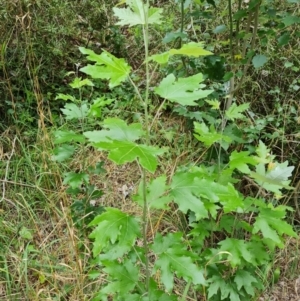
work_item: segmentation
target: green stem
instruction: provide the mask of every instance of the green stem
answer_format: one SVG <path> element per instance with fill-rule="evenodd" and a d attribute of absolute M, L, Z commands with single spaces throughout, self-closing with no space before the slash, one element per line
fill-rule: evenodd
<path fill-rule="evenodd" d="M 181 34 L 183 34 L 184 24 L 184 0 L 181 0 L 181 25 L 180 30 Z M 182 59 L 183 66 L 186 72 L 187 72 L 187 68 L 184 56 L 182 56 L 181 61 Z M 182 38 L 181 36 L 179 42 L 179 48 L 178 46 L 179 50 L 182 46 Z"/>
<path fill-rule="evenodd" d="M 145 61 L 146 81 L 146 86 L 144 102 L 144 113 L 146 132 L 146 143 L 149 144 L 150 142 L 149 123 L 148 107 L 149 99 L 149 94 L 150 78 L 149 65 L 148 58 L 149 54 L 148 43 L 148 26 L 147 21 L 149 20 L 146 20 L 146 23 L 144 27 L 143 25 L 144 48 L 145 48 Z M 146 13 L 145 15 L 145 20 L 146 18 Z"/>
<path fill-rule="evenodd" d="M 181 23 L 180 32 L 183 33 L 184 23 L 184 0 L 181 0 Z M 179 47 L 180 49 L 182 45 L 182 39 L 180 36 Z"/>
<path fill-rule="evenodd" d="M 240 44 L 239 38 L 240 26 L 240 19 L 236 21 L 235 41 L 237 50 L 240 55 L 240 48 L 239 50 Z M 242 4 L 242 0 L 238 0 L 238 11 L 242 10 L 241 9 Z"/>
<path fill-rule="evenodd" d="M 149 253 L 149 248 L 147 239 L 148 223 L 148 208 L 147 195 L 147 191 L 146 172 L 144 168 L 143 169 L 142 178 L 143 184 L 143 204 L 144 202 L 143 211 L 143 240 L 145 255 L 145 267 L 146 271 L 145 272 L 146 277 L 145 284 L 147 293 L 148 291 L 148 295 L 150 298 L 149 291 L 150 274 L 149 263 L 148 255 Z"/>
<path fill-rule="evenodd" d="M 146 133 L 146 144 L 149 145 L 150 143 L 150 135 L 149 120 L 148 109 L 149 97 L 150 77 L 148 55 L 149 57 L 149 37 L 148 16 L 148 12 L 150 5 L 149 0 L 146 1 L 146 7 L 144 4 L 144 12 L 145 24 L 143 27 L 143 34 L 145 54 L 145 60 L 146 82 L 146 86 L 144 102 L 144 113 Z M 148 256 L 149 252 L 149 248 L 147 238 L 148 214 L 147 189 L 146 171 L 143 167 L 142 172 L 143 194 L 143 240 L 145 256 L 145 270 L 146 268 L 145 274 L 146 278 L 145 281 L 145 285 L 148 296 L 149 301 L 150 301 L 149 289 L 150 279 L 150 275 L 149 260 Z"/>
<path fill-rule="evenodd" d="M 234 57 L 233 42 L 233 27 L 232 10 L 232 4 L 231 0 L 228 0 L 228 5 L 229 5 L 228 9 L 229 17 L 230 33 L 230 51 L 231 59 L 231 63 L 232 65 L 234 61 Z"/>
<path fill-rule="evenodd" d="M 190 281 L 186 284 L 185 289 L 182 296 L 180 301 L 185 301 L 187 296 L 187 294 L 189 290 L 191 283 L 191 281 Z"/>

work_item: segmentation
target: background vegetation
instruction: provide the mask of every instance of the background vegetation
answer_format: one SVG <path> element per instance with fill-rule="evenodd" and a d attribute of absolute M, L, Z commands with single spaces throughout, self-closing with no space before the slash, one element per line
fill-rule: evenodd
<path fill-rule="evenodd" d="M 0 148 L 0 300 L 100 300 L 108 295 L 122 298 L 121 292 L 105 291 L 106 281 L 116 281 L 113 271 L 118 271 L 118 266 L 102 264 L 92 251 L 97 243 L 97 237 L 89 237 L 94 228 L 88 225 L 98 213 L 104 220 L 104 207 L 118 208 L 123 213 L 143 219 L 145 213 L 139 197 L 140 169 L 134 162 L 116 166 L 104 152 L 82 141 L 81 134 L 97 130 L 113 130 L 102 120 L 117 117 L 128 123 L 141 123 L 143 129 L 151 127 L 147 135 L 140 138 L 149 145 L 168 149 L 164 156 L 159 157 L 155 177 L 165 175 L 169 186 L 182 172 L 189 175 L 190 167 L 205 168 L 211 172 L 207 179 L 219 184 L 232 183 L 237 191 L 245 198 L 261 200 L 277 208 L 283 208 L 275 223 L 286 221 L 286 233 L 275 229 L 281 240 L 262 253 L 270 258 L 262 263 L 250 262 L 240 250 L 240 262 L 233 263 L 219 244 L 229 237 L 249 243 L 254 235 L 245 225 L 238 227 L 236 223 L 250 220 L 249 227 L 253 226 L 252 216 L 258 216 L 257 203 L 241 216 L 238 210 L 230 212 L 218 201 L 217 214 L 204 221 L 196 223 L 193 208 L 184 208 L 176 201 L 166 208 L 153 207 L 147 219 L 148 228 L 143 239 L 137 239 L 137 246 L 141 247 L 147 238 L 151 250 L 148 265 L 153 265 L 160 253 L 155 248 L 163 238 L 169 237 L 181 257 L 186 256 L 195 259 L 196 265 L 205 266 L 213 260 L 220 272 L 205 271 L 209 283 L 219 283 L 219 287 L 192 281 L 190 277 L 177 271 L 173 287 L 166 296 L 157 294 L 155 300 L 238 300 L 233 293 L 240 282 L 234 280 L 239 269 L 246 269 L 251 274 L 243 275 L 250 283 L 261 282 L 262 286 L 245 287 L 240 283 L 241 300 L 275 297 L 279 300 L 296 298 L 299 273 L 299 240 L 297 234 L 300 220 L 299 201 L 299 68 L 299 0 L 232 1 L 152 1 L 151 5 L 163 10 L 163 22 L 150 24 L 147 39 L 149 55 L 179 50 L 182 46 L 191 42 L 203 42 L 201 49 L 213 55 L 171 55 L 167 63 L 150 65 L 145 71 L 145 52 L 142 26 L 117 26 L 119 19 L 113 12 L 114 1 L 92 1 L 0 0 L 1 23 L 0 90 L 1 137 Z M 110 80 L 85 81 L 94 75 L 80 69 L 90 63 L 83 48 L 90 49 L 99 54 L 104 50 L 118 58 L 124 58 L 131 67 L 132 86 L 128 80 L 113 87 Z M 156 89 L 165 77 L 172 74 L 177 78 L 185 78 L 203 73 L 205 86 L 201 88 L 212 92 L 193 106 L 170 100 Z M 280 167 L 275 191 L 265 186 L 242 168 L 223 172 L 233 162 L 232 154 L 245 152 L 241 161 L 253 171 L 255 165 L 244 160 L 255 155 L 264 144 L 266 172 Z M 162 292 L 168 289 L 157 267 L 154 279 Z M 218 140 L 211 140 L 215 130 L 225 136 Z M 147 173 L 144 177 L 153 189 L 153 176 Z M 82 112 L 74 119 L 74 103 Z M 222 142 L 226 135 L 234 141 L 226 145 Z M 148 98 L 147 112 L 140 98 Z M 139 272 L 145 280 L 148 274 L 142 267 Z M 74 133 L 70 142 L 62 133 Z M 90 114 L 81 116 L 85 104 Z M 106 245 L 105 253 L 110 251 L 110 243 L 101 241 Z M 215 276 L 220 275 L 228 282 L 222 283 Z M 213 253 L 195 252 L 205 248 Z M 182 241 L 176 236 L 171 233 L 182 233 Z M 67 141 L 71 144 L 67 147 L 61 145 Z M 154 56 L 152 63 L 160 60 Z M 227 230 L 235 223 L 234 230 Z M 129 260 L 124 254 L 121 260 Z M 135 252 L 143 252 L 136 247 Z M 288 184 L 296 189 L 290 190 Z"/>

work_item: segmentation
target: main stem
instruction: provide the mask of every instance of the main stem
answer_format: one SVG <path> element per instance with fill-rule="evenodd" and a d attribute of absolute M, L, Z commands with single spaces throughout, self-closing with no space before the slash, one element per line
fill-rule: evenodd
<path fill-rule="evenodd" d="M 149 53 L 149 42 L 148 29 L 149 31 L 148 24 L 148 10 L 150 6 L 149 0 L 146 1 L 146 8 L 144 5 L 144 12 L 145 24 L 143 27 L 143 34 L 145 54 L 145 60 L 146 82 L 146 86 L 144 102 L 144 113 L 146 133 L 146 144 L 149 145 L 150 143 L 150 136 L 149 119 L 148 112 L 149 92 L 150 78 L 148 57 Z M 150 299 L 149 293 L 150 273 L 148 253 L 149 255 L 149 248 L 147 239 L 148 215 L 147 189 L 146 171 L 144 167 L 142 171 L 143 195 L 143 240 L 145 255 L 145 268 L 146 270 L 145 274 L 146 278 L 145 281 L 146 291 L 148 292 L 148 296 Z"/>

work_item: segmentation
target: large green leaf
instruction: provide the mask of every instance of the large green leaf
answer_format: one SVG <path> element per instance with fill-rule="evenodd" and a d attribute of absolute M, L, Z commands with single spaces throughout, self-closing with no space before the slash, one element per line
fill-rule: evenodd
<path fill-rule="evenodd" d="M 248 247 L 244 240 L 241 240 L 233 238 L 226 238 L 226 239 L 218 243 L 221 247 L 220 248 L 221 251 L 229 252 L 231 255 L 229 258 L 231 265 L 234 267 L 241 264 L 243 260 L 249 263 L 253 263 L 253 256 L 248 249 Z"/>
<path fill-rule="evenodd" d="M 103 126 L 106 129 L 99 131 L 95 131 L 85 132 L 84 134 L 94 146 L 100 149 L 109 151 L 109 159 L 118 164 L 123 164 L 138 159 L 141 165 L 150 172 L 155 172 L 157 165 L 157 156 L 163 154 L 165 150 L 150 146 L 134 143 L 134 141 L 140 138 L 144 133 L 140 124 L 134 124 L 128 125 L 122 120 L 115 118 L 109 118 L 104 121 Z"/>
<path fill-rule="evenodd" d="M 111 260 L 121 257 L 131 249 L 135 242 L 136 238 L 140 236 L 140 228 L 139 224 L 135 218 L 131 216 L 124 213 L 118 209 L 114 208 L 106 208 L 106 212 L 96 217 L 90 224 L 90 226 L 97 226 L 92 232 L 89 237 L 94 239 L 93 249 L 93 253 L 94 257 L 98 255 L 102 252 L 105 252 L 106 257 Z"/>
<path fill-rule="evenodd" d="M 113 295 L 117 295 L 119 297 L 125 297 L 137 286 L 139 278 L 140 273 L 138 267 L 130 260 L 126 260 L 121 264 L 117 261 L 105 260 L 101 262 L 104 266 L 103 271 L 108 274 L 109 280 L 107 284 L 101 290 L 101 296 Z"/>
<path fill-rule="evenodd" d="M 218 294 L 220 290 L 220 299 L 214 299 L 217 300 L 225 300 L 236 301 L 240 301 L 240 298 L 238 293 L 236 289 L 230 282 L 226 281 L 226 279 L 223 279 L 221 275 L 215 274 L 208 280 L 210 284 L 208 288 L 208 299 L 211 300 L 211 299 L 214 295 L 218 295 Z"/>
<path fill-rule="evenodd" d="M 208 217 L 208 211 L 205 207 L 203 202 L 198 195 L 200 187 L 197 181 L 197 175 L 192 173 L 186 172 L 177 172 L 172 179 L 170 195 L 174 197 L 174 202 L 178 205 L 180 210 L 184 213 L 186 213 L 190 210 L 194 212 L 197 220 Z"/>
<path fill-rule="evenodd" d="M 149 295 L 144 297 L 142 300 L 140 299 L 137 300 L 140 301 L 147 301 L 151 300 L 164 301 L 178 301 L 178 299 L 176 295 L 174 294 L 168 294 L 165 292 L 159 289 L 157 284 L 156 281 L 153 280 L 153 278 L 150 278 L 149 289 Z M 127 300 L 130 301 L 132 300 Z"/>
<path fill-rule="evenodd" d="M 89 108 L 88 108 L 87 104 L 83 103 L 82 105 L 78 106 L 76 104 L 72 103 L 67 103 L 61 110 L 64 114 L 66 118 L 66 120 L 77 119 L 84 119 L 86 116 L 87 118 Z"/>
<path fill-rule="evenodd" d="M 56 131 L 54 132 L 55 140 L 54 138 L 54 143 L 57 144 L 68 142 L 72 142 L 72 141 L 76 142 L 83 143 L 85 142 L 85 138 L 82 134 L 78 134 L 71 130 L 69 131 Z"/>
<path fill-rule="evenodd" d="M 223 209 L 225 213 L 232 212 L 234 212 L 241 208 L 242 210 L 244 207 L 244 201 L 243 203 L 244 198 L 235 188 L 231 183 L 227 183 L 227 187 L 223 187 L 221 191 L 221 185 L 215 185 L 210 188 L 215 189 L 214 192 L 218 195 L 220 199 L 220 203 L 223 205 Z M 218 193 L 217 186 L 220 190 Z"/>
<path fill-rule="evenodd" d="M 256 154 L 257 152 L 258 157 L 256 157 L 256 160 L 260 163 L 264 163 L 264 164 L 272 162 L 274 160 L 275 156 L 270 154 L 270 151 L 262 141 L 259 141 L 259 145 L 256 149 Z"/>
<path fill-rule="evenodd" d="M 58 93 L 56 97 L 55 96 L 55 100 L 61 99 L 62 100 L 66 100 L 64 101 L 71 100 L 73 102 L 77 101 L 76 100 L 76 99 L 75 97 L 68 94 L 66 94 Z"/>
<path fill-rule="evenodd" d="M 192 281 L 193 284 L 200 284 L 205 285 L 205 280 L 203 275 L 203 271 L 193 262 L 194 254 L 188 251 L 182 240 L 182 234 L 178 232 L 176 233 L 170 233 L 163 237 L 161 234 L 157 234 L 154 240 L 154 242 L 151 248 L 158 257 L 155 263 L 154 271 L 161 270 L 161 280 L 165 287 L 167 291 L 171 291 L 174 285 L 174 272 L 178 277 L 182 277 L 185 281 Z"/>
<path fill-rule="evenodd" d="M 146 195 L 148 206 L 149 208 L 162 209 L 168 209 L 168 205 L 172 200 L 171 196 L 166 193 L 168 191 L 168 187 L 166 184 L 166 176 L 160 176 L 152 181 L 149 185 L 147 185 L 146 191 Z M 143 181 L 141 181 L 139 188 L 138 194 L 134 197 L 134 200 L 140 204 L 142 206 L 144 205 L 143 190 Z"/>
<path fill-rule="evenodd" d="M 255 290 L 254 292 L 255 286 L 251 284 L 253 283 L 255 284 L 257 283 L 257 279 L 252 276 L 248 271 L 242 270 L 238 270 L 234 278 L 234 281 L 237 285 L 237 289 L 240 291 L 243 287 L 247 294 L 253 296 L 254 296 L 255 292 Z"/>
<path fill-rule="evenodd" d="M 73 189 L 81 186 L 82 183 L 86 183 L 85 184 L 89 182 L 89 175 L 86 173 L 80 173 L 72 172 L 68 172 L 67 174 L 66 172 L 64 179 L 63 184 L 67 184 L 71 186 Z"/>
<path fill-rule="evenodd" d="M 127 25 L 131 26 L 138 25 L 146 25 L 146 23 L 151 24 L 161 24 L 162 20 L 161 21 L 162 13 L 162 9 L 159 8 L 149 7 L 145 4 L 144 4 L 142 0 L 126 0 L 126 4 L 130 7 L 125 8 L 121 8 L 113 7 L 114 14 L 121 20 L 116 25 Z"/>
<path fill-rule="evenodd" d="M 283 22 L 285 26 L 291 26 L 291 25 L 300 23 L 300 17 L 295 15 L 288 15 L 282 19 L 282 23 Z"/>
<path fill-rule="evenodd" d="M 117 58 L 111 54 L 104 50 L 100 55 L 97 54 L 93 51 L 82 47 L 78 49 L 84 54 L 88 55 L 87 58 L 92 61 L 94 61 L 97 63 L 94 65 L 87 65 L 79 70 L 89 75 L 93 78 L 105 79 L 109 80 L 109 87 L 112 88 L 119 85 L 127 79 L 129 75 L 131 68 L 125 61 L 126 60 Z"/>
<path fill-rule="evenodd" d="M 267 247 L 263 242 L 260 236 L 259 235 L 255 235 L 253 234 L 251 238 L 252 240 L 248 243 L 248 247 L 249 251 L 253 254 L 255 254 L 255 256 L 253 256 L 254 265 L 256 266 L 263 265 L 270 261 L 270 254 L 267 249 Z M 253 231 L 248 231 L 251 232 Z"/>
<path fill-rule="evenodd" d="M 101 149 L 109 150 L 109 154 L 108 158 L 118 164 L 123 164 L 128 162 L 132 162 L 138 159 L 142 167 L 148 170 L 149 172 L 154 173 L 156 169 L 157 165 L 157 156 L 163 154 L 165 150 L 152 146 L 143 145 L 128 141 L 120 141 L 114 140 L 110 142 L 101 142 L 93 144 Z"/>
<path fill-rule="evenodd" d="M 62 162 L 67 159 L 70 159 L 74 153 L 76 149 L 75 146 L 71 145 L 63 144 L 63 145 L 56 147 L 53 151 L 54 155 L 52 157 L 53 160 L 60 162 Z"/>
<path fill-rule="evenodd" d="M 113 140 L 130 141 L 135 141 L 139 139 L 144 133 L 142 129 L 142 125 L 138 123 L 127 125 L 123 120 L 116 118 L 108 118 L 104 120 L 103 125 L 104 130 L 96 131 L 89 131 L 84 133 L 84 136 L 86 136 L 90 142 L 96 143 L 101 142 Z"/>
<path fill-rule="evenodd" d="M 253 179 L 261 186 L 265 189 L 269 191 L 273 192 L 278 195 L 281 195 L 282 193 L 280 190 L 284 188 L 287 189 L 293 189 L 289 185 L 290 181 L 288 179 L 292 174 L 294 166 L 288 166 L 288 161 L 281 163 L 274 162 L 270 165 L 271 167 L 270 169 L 266 169 L 265 164 L 261 163 L 256 166 L 256 172 L 251 172 L 250 174 Z"/>
<path fill-rule="evenodd" d="M 193 135 L 197 138 L 196 139 L 202 142 L 208 147 L 212 145 L 217 142 L 220 143 L 224 141 L 228 143 L 229 143 L 233 140 L 230 137 L 217 132 L 212 124 L 210 128 L 206 127 L 208 126 L 203 122 L 201 123 L 195 122 L 194 122 L 194 128 L 195 134 Z"/>
<path fill-rule="evenodd" d="M 223 206 L 224 212 L 230 212 L 235 211 L 240 208 L 244 208 L 243 198 L 237 191 L 231 183 L 227 183 L 226 186 L 215 182 L 214 180 L 205 178 L 197 172 L 177 172 L 173 177 L 171 184 L 171 189 L 170 194 L 181 211 L 185 213 L 192 211 L 195 215 L 196 220 L 199 220 L 208 217 L 208 212 L 214 216 L 215 216 L 215 211 L 218 207 L 214 203 L 220 202 Z"/>
<path fill-rule="evenodd" d="M 94 118 L 100 118 L 102 115 L 102 108 L 110 104 L 116 100 L 114 99 L 107 99 L 103 96 L 101 97 L 99 97 L 93 100 L 93 102 L 90 106 L 90 108 L 88 114 L 90 116 Z"/>
<path fill-rule="evenodd" d="M 270 239 L 275 242 L 277 246 L 282 247 L 284 246 L 281 239 L 284 234 L 286 234 L 293 237 L 297 237 L 297 234 L 293 230 L 292 226 L 283 220 L 281 219 L 285 218 L 286 213 L 284 207 L 277 207 L 276 209 L 266 208 L 261 208 L 259 214 L 255 220 L 253 231 L 254 234 L 260 231 L 264 237 Z"/>
<path fill-rule="evenodd" d="M 168 101 L 176 102 L 180 104 L 185 106 L 189 105 L 193 106 L 198 105 L 195 101 L 196 100 L 207 97 L 214 90 L 201 90 L 205 86 L 200 84 L 203 80 L 203 76 L 201 73 L 185 78 L 180 78 L 176 81 L 175 75 L 170 74 L 165 78 L 161 81 L 159 86 L 155 88 L 155 93 L 164 98 L 170 100 Z"/>
<path fill-rule="evenodd" d="M 170 54 L 168 53 L 170 52 L 163 52 L 165 53 L 155 54 L 153 55 L 148 58 L 148 61 L 153 61 L 157 63 L 162 65 L 167 63 L 169 59 Z"/>
<path fill-rule="evenodd" d="M 232 152 L 230 156 L 230 161 L 229 163 L 230 169 L 237 169 L 243 173 L 248 174 L 251 172 L 248 166 L 248 164 L 255 165 L 257 164 L 257 160 L 254 157 L 250 156 L 250 153 L 248 151 L 238 152 L 236 150 Z"/>
<path fill-rule="evenodd" d="M 82 80 L 81 78 L 77 77 L 76 77 L 70 85 L 73 89 L 81 89 L 82 87 L 87 85 L 88 86 L 94 86 L 94 85 L 90 80 L 86 78 Z"/>
<path fill-rule="evenodd" d="M 172 49 L 168 52 L 172 55 L 178 54 L 183 55 L 196 57 L 203 56 L 212 55 L 213 53 L 204 49 L 203 48 L 203 43 L 199 42 L 201 43 L 189 42 L 191 43 L 185 44 L 179 49 Z"/>
<path fill-rule="evenodd" d="M 242 113 L 248 109 L 249 107 L 249 103 L 245 103 L 241 105 L 237 106 L 236 103 L 233 103 L 228 109 L 225 114 L 226 114 L 226 117 L 231 120 L 240 119 L 244 118 L 245 117 Z"/>

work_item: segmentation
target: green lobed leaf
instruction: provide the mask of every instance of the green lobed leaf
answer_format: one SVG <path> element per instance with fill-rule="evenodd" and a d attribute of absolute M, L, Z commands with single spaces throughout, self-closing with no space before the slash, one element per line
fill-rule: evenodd
<path fill-rule="evenodd" d="M 55 100 L 58 100 L 59 99 L 67 101 L 70 100 L 73 102 L 77 101 L 76 100 L 76 99 L 75 97 L 68 94 L 66 94 L 58 93 L 58 94 L 55 98 Z"/>
<path fill-rule="evenodd" d="M 288 185 L 290 181 L 288 179 L 292 174 L 294 166 L 288 166 L 288 161 L 281 163 L 276 162 L 271 164 L 272 168 L 266 170 L 265 164 L 261 163 L 256 166 L 256 172 L 251 172 L 250 175 L 259 185 L 265 189 L 274 193 L 280 195 L 282 194 L 281 189 L 285 188 L 286 189 L 293 189 Z"/>
<path fill-rule="evenodd" d="M 94 86 L 94 84 L 88 79 L 87 78 L 82 80 L 81 78 L 76 77 L 70 85 L 74 90 L 75 88 L 79 89 L 84 86 L 86 85 L 89 86 Z"/>
<path fill-rule="evenodd" d="M 147 187 L 147 200 L 148 206 L 149 208 L 160 209 L 169 209 L 168 205 L 172 200 L 171 196 L 165 193 L 168 191 L 169 188 L 166 184 L 166 180 L 167 182 L 166 176 L 161 176 L 157 178 L 151 181 L 151 182 Z M 138 194 L 132 198 L 141 206 L 144 206 L 143 191 L 143 182 L 141 181 L 139 188 Z"/>
<path fill-rule="evenodd" d="M 162 9 L 159 8 L 149 7 L 145 4 L 144 4 L 142 0 L 126 0 L 126 4 L 130 7 L 124 8 L 119 8 L 113 7 L 114 14 L 121 20 L 115 24 L 120 25 L 127 25 L 131 26 L 140 25 L 146 25 L 146 23 L 151 24 L 162 24 L 161 16 L 162 18 Z"/>
<path fill-rule="evenodd" d="M 162 42 L 166 44 L 166 43 L 170 43 L 170 42 L 174 41 L 179 38 L 182 40 L 186 40 L 187 38 L 187 34 L 184 32 L 177 31 L 175 32 L 170 32 L 166 33 L 165 37 L 163 38 Z M 168 53 L 169 55 L 169 52 Z"/>
<path fill-rule="evenodd" d="M 221 104 L 218 100 L 214 99 L 215 100 L 205 100 L 205 102 L 206 102 L 210 105 L 212 109 L 219 110 L 220 108 L 220 104 Z"/>
<path fill-rule="evenodd" d="M 66 160 L 71 158 L 74 153 L 76 149 L 77 148 L 72 145 L 63 144 L 63 145 L 56 147 L 53 151 L 54 155 L 52 156 L 52 160 L 59 162 L 62 162 Z"/>
<path fill-rule="evenodd" d="M 190 214 L 189 221 L 189 226 L 191 229 L 189 233 L 188 232 L 188 236 L 190 239 L 191 245 L 200 248 L 204 245 L 205 241 L 206 238 L 210 237 L 211 233 L 215 230 L 214 225 L 213 225 L 206 220 L 207 219 L 194 222 L 190 219 L 191 215 Z"/>
<path fill-rule="evenodd" d="M 195 170 L 196 171 L 184 172 L 177 172 L 173 177 L 171 184 L 171 189 L 170 194 L 174 199 L 174 201 L 182 212 L 186 213 L 189 211 L 194 212 L 196 220 L 199 220 L 207 217 L 208 211 L 212 216 L 216 216 L 216 210 L 220 207 L 214 203 L 222 203 L 224 212 L 234 212 L 239 209 L 244 207 L 243 196 L 239 194 L 232 184 L 227 182 L 226 186 L 216 182 L 212 179 L 210 179 Z"/>
<path fill-rule="evenodd" d="M 82 105 L 78 106 L 76 104 L 72 103 L 67 103 L 61 110 L 64 114 L 66 116 L 66 120 L 79 119 L 84 119 L 86 116 L 87 118 L 89 108 L 88 108 L 87 104 L 83 103 Z"/>
<path fill-rule="evenodd" d="M 224 299 L 232 301 L 240 301 L 239 295 L 236 290 L 236 289 L 230 282 L 225 279 L 223 279 L 221 275 L 214 275 L 208 280 L 210 284 L 208 288 L 208 299 L 209 299 L 215 295 L 218 295 L 219 290 L 220 292 L 220 300 L 224 300 Z M 230 297 L 229 298 L 229 299 L 226 298 Z"/>
<path fill-rule="evenodd" d="M 244 240 L 241 240 L 233 238 L 227 238 L 217 244 L 220 245 L 220 251 L 225 251 L 230 253 L 231 255 L 228 259 L 230 260 L 230 264 L 234 267 L 240 265 L 245 261 L 249 263 L 253 263 L 253 256 L 248 249 L 248 246 Z"/>
<path fill-rule="evenodd" d="M 241 119 L 245 117 L 242 113 L 246 111 L 249 107 L 250 104 L 249 103 L 245 103 L 241 105 L 237 106 L 236 103 L 233 103 L 226 111 L 226 117 L 230 120 Z"/>
<path fill-rule="evenodd" d="M 206 97 L 214 91 L 212 90 L 202 90 L 203 86 L 199 85 L 203 80 L 203 75 L 201 73 L 185 78 L 180 78 L 176 81 L 175 75 L 171 74 L 164 78 L 161 82 L 158 87 L 154 89 L 156 94 L 157 94 L 163 98 L 170 100 L 168 101 L 176 102 L 180 104 L 185 106 L 190 105 L 192 106 L 199 105 L 194 101 Z"/>
<path fill-rule="evenodd" d="M 189 42 L 191 43 L 185 44 L 179 49 L 172 49 L 168 52 L 172 55 L 183 55 L 196 57 L 203 56 L 212 55 L 213 53 L 204 49 L 203 48 L 203 44 L 202 42 L 198 43 L 194 42 Z"/>
<path fill-rule="evenodd" d="M 256 266 L 263 265 L 270 261 L 270 257 L 269 252 L 266 247 L 266 246 L 263 242 L 260 236 L 252 234 L 251 240 L 248 244 L 248 248 L 251 253 L 255 255 L 256 256 L 253 256 L 254 265 Z M 253 231 L 248 231 L 251 232 Z"/>
<path fill-rule="evenodd" d="M 164 154 L 165 150 L 152 146 L 143 145 L 128 141 L 118 141 L 114 140 L 110 142 L 104 142 L 94 143 L 95 146 L 109 151 L 109 155 L 108 158 L 113 161 L 117 164 L 123 164 L 128 162 L 132 162 L 138 159 L 141 166 L 148 170 L 149 172 L 154 173 L 157 167 L 157 156 Z"/>
<path fill-rule="evenodd" d="M 81 186 L 83 182 L 84 183 L 88 183 L 89 181 L 89 175 L 86 173 L 66 172 L 63 183 L 65 185 L 70 185 L 73 189 Z"/>
<path fill-rule="evenodd" d="M 159 289 L 157 283 L 152 279 L 154 278 L 150 278 L 149 289 L 149 295 L 144 297 L 146 298 L 141 300 L 140 299 L 137 301 L 147 301 L 151 300 L 166 301 L 178 301 L 178 299 L 176 295 L 172 294 L 168 294 L 163 291 Z"/>
<path fill-rule="evenodd" d="M 208 128 L 204 122 L 200 123 L 196 122 L 194 122 L 194 128 L 195 134 L 193 135 L 197 138 L 196 139 L 202 142 L 208 147 L 212 145 L 217 142 L 220 143 L 223 141 L 230 143 L 232 140 L 231 138 L 225 135 L 221 134 L 217 132 L 212 124 L 210 128 Z"/>
<path fill-rule="evenodd" d="M 166 52 L 162 53 L 153 55 L 148 58 L 149 61 L 153 61 L 157 63 L 162 65 L 167 63 L 169 60 L 169 56 L 170 56 L 169 52 Z"/>
<path fill-rule="evenodd" d="M 113 260 L 123 256 L 125 254 L 131 249 L 135 242 L 138 236 L 140 238 L 140 228 L 139 224 L 135 218 L 131 216 L 124 213 L 118 209 L 114 208 L 106 208 L 106 212 L 103 213 L 95 218 L 89 225 L 92 226 L 97 226 L 92 232 L 89 237 L 94 239 L 93 249 L 93 253 L 94 257 L 98 255 L 102 252 L 108 253 L 110 260 Z"/>
<path fill-rule="evenodd" d="M 295 15 L 288 15 L 282 19 L 282 23 L 283 22 L 285 26 L 291 26 L 291 25 L 300 23 L 300 17 Z"/>
<path fill-rule="evenodd" d="M 270 239 L 274 242 L 279 246 L 283 246 L 283 244 L 279 236 L 275 230 L 268 224 L 268 221 L 263 218 L 259 217 L 257 217 L 254 226 L 253 233 L 256 233 L 260 231 L 262 232 L 263 237 Z"/>
<path fill-rule="evenodd" d="M 276 156 L 271 155 L 270 152 L 270 151 L 262 141 L 259 141 L 259 145 L 256 150 L 257 155 L 258 153 L 257 161 L 264 164 L 272 162 L 275 157 Z"/>
<path fill-rule="evenodd" d="M 260 230 L 262 234 L 265 238 L 271 239 L 278 247 L 284 247 L 281 239 L 284 234 L 288 235 L 292 237 L 297 237 L 297 234 L 293 230 L 292 226 L 283 220 L 281 219 L 285 218 L 285 209 L 280 207 L 275 209 L 267 208 L 261 208 L 258 216 L 256 217 L 253 230 L 253 234 L 257 234 Z"/>
<path fill-rule="evenodd" d="M 56 144 L 68 142 L 73 142 L 71 141 L 82 143 L 86 142 L 85 141 L 85 139 L 83 135 L 75 133 L 74 131 L 55 131 L 54 134 L 55 137 L 54 142 Z"/>
<path fill-rule="evenodd" d="M 253 157 L 251 157 L 249 152 L 248 151 L 238 152 L 236 150 L 231 153 L 230 158 L 229 165 L 230 169 L 237 169 L 243 173 L 248 174 L 251 172 L 248 166 L 248 164 L 255 165 L 257 164 L 257 160 Z"/>
<path fill-rule="evenodd" d="M 124 59 L 117 58 L 108 52 L 104 50 L 100 55 L 96 54 L 94 51 L 87 49 L 83 47 L 78 48 L 83 54 L 88 55 L 87 58 L 92 61 L 94 61 L 97 63 L 94 65 L 87 65 L 79 70 L 89 75 L 93 78 L 105 79 L 109 80 L 109 87 L 111 88 L 115 87 L 119 85 L 127 79 L 131 71 L 131 67 L 126 63 Z"/>
<path fill-rule="evenodd" d="M 101 290 L 101 294 L 104 296 L 112 295 L 116 295 L 119 297 L 125 297 L 132 292 L 138 283 L 140 272 L 138 268 L 134 263 L 127 259 L 121 264 L 116 260 L 113 261 L 105 260 L 101 262 L 104 266 L 103 271 L 108 274 L 110 280 Z"/>
<path fill-rule="evenodd" d="M 95 118 L 99 117 L 98 118 L 102 116 L 101 114 L 102 112 L 102 108 L 111 104 L 111 103 L 115 101 L 115 99 L 107 99 L 104 97 L 99 97 L 95 99 L 94 98 L 92 105 L 91 103 L 90 108 L 88 114 L 90 116 Z"/>
<path fill-rule="evenodd" d="M 158 257 L 155 263 L 154 272 L 160 269 L 161 273 L 161 280 L 165 287 L 167 291 L 172 291 L 174 284 L 174 273 L 178 277 L 182 277 L 186 281 L 192 281 L 193 284 L 198 284 L 205 285 L 205 280 L 203 275 L 203 271 L 191 260 L 196 256 L 189 251 L 188 251 L 182 240 L 182 234 L 178 232 L 176 233 L 169 233 L 164 237 L 158 233 L 155 238 L 153 244 L 151 248 Z"/>
<path fill-rule="evenodd" d="M 186 213 L 190 210 L 194 212 L 197 220 L 208 217 L 208 212 L 199 196 L 195 196 L 199 193 L 199 185 L 196 179 L 196 174 L 184 172 L 177 172 L 172 179 L 170 195 L 174 198 L 174 202 L 178 205 L 179 209 L 184 213 Z"/>
<path fill-rule="evenodd" d="M 243 209 L 244 207 L 244 198 L 235 188 L 231 183 L 228 183 L 226 188 L 225 190 L 225 186 L 223 189 L 218 195 L 220 199 L 220 202 L 223 206 L 224 213 L 233 212 L 239 211 L 237 210 L 241 208 Z"/>
<path fill-rule="evenodd" d="M 238 270 L 235 275 L 234 280 L 237 286 L 237 289 L 240 291 L 243 287 L 247 294 L 253 296 L 254 296 L 255 292 L 255 290 L 254 292 L 255 286 L 251 284 L 253 283 L 255 284 L 258 282 L 257 279 L 252 276 L 248 271 L 244 270 Z"/>
<path fill-rule="evenodd" d="M 104 130 L 98 131 L 89 131 L 82 134 L 87 137 L 89 141 L 94 143 L 105 142 L 113 140 L 130 141 L 135 141 L 139 139 L 145 133 L 142 129 L 142 125 L 138 123 L 128 125 L 122 120 L 118 118 L 108 118 L 104 120 L 103 125 Z"/>
<path fill-rule="evenodd" d="M 292 176 L 292 171 L 294 170 L 294 166 L 288 166 L 288 161 L 286 161 L 282 163 L 275 163 L 273 167 L 272 165 L 272 168 L 268 170 L 267 176 L 268 178 L 280 181 L 284 181 L 288 180 L 288 178 Z"/>

